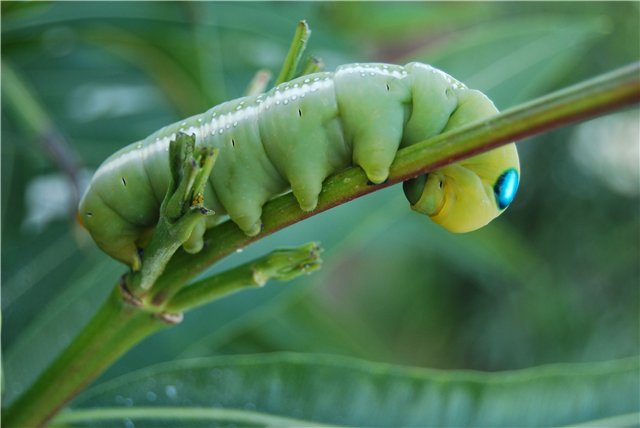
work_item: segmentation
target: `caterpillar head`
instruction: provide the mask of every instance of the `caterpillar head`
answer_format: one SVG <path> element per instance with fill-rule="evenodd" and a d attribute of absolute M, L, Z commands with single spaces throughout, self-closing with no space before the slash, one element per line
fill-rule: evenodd
<path fill-rule="evenodd" d="M 517 153 L 514 145 L 509 145 L 443 168 L 404 183 L 404 192 L 414 210 L 427 215 L 434 221 L 450 231 L 459 233 L 473 231 L 485 225 L 502 213 L 515 197 L 519 180 L 519 165 Z"/>

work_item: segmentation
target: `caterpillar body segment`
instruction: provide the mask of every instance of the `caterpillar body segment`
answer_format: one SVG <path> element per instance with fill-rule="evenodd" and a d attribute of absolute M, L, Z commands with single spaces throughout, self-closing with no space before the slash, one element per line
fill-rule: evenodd
<path fill-rule="evenodd" d="M 100 247 L 111 256 L 132 266 L 137 263 L 139 252 L 158 220 L 159 207 L 170 181 L 168 146 L 180 132 L 196 136 L 196 144 L 217 148 L 219 153 L 205 192 L 205 205 L 215 211 L 215 215 L 203 217 L 201 227 L 196 227 L 191 242 L 199 242 L 204 231 L 228 216 L 248 235 L 260 233 L 262 206 L 270 199 L 291 189 L 302 210 L 315 209 L 324 178 L 351 165 L 360 165 L 371 182 L 380 183 L 387 179 L 397 149 L 497 113 L 491 101 L 478 91 L 471 90 L 441 71 L 418 62 L 403 66 L 384 64 L 352 64 L 339 67 L 335 73 L 323 72 L 304 76 L 282 84 L 263 94 L 236 99 L 216 106 L 206 112 L 168 126 L 112 155 L 98 169 L 80 204 L 79 216 Z M 480 227 L 501 213 L 513 199 L 519 175 L 517 152 L 513 143 L 405 183 L 405 192 L 413 208 L 453 231 L 468 231 Z"/>

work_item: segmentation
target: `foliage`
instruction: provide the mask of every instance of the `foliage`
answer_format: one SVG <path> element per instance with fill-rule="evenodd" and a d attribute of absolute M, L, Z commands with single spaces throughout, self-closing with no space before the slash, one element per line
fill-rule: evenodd
<path fill-rule="evenodd" d="M 109 422 L 132 416 L 138 427 L 231 425 L 250 426 L 364 426 L 415 427 L 438 426 L 561 426 L 571 423 L 605 419 L 613 415 L 621 415 L 618 421 L 627 423 L 637 418 L 638 392 L 633 377 L 640 367 L 637 358 L 593 364 L 548 366 L 512 372 L 491 373 L 403 368 L 323 355 L 272 354 L 253 356 L 231 356 L 173 362 L 155 366 L 96 387 L 79 396 L 74 410 L 61 414 L 56 423 L 73 422 L 82 426 L 110 426 Z M 547 411 L 540 414 L 536 401 L 544 403 Z"/>
<path fill-rule="evenodd" d="M 589 132 L 587 136 L 604 135 L 596 144 L 584 144 L 583 125 L 547 134 L 543 144 L 520 143 L 523 171 L 521 192 L 507 214 L 486 229 L 467 235 L 451 235 L 409 211 L 399 189 L 385 190 L 293 226 L 216 265 L 216 271 L 247 261 L 271 248 L 320 239 L 326 251 L 323 271 L 284 286 L 238 294 L 190 313 L 181 326 L 152 336 L 121 359 L 100 381 L 158 362 L 216 355 L 284 351 L 343 355 L 381 362 L 448 369 L 508 370 L 553 362 L 590 362 L 619 358 L 639 353 L 639 250 L 637 137 L 638 113 L 634 110 L 589 124 L 607 132 Z M 118 148 L 180 118 L 242 94 L 256 70 L 264 67 L 276 73 L 285 55 L 295 23 L 305 17 L 315 30 L 309 46 L 332 69 L 339 63 L 376 60 L 399 63 L 415 60 L 430 63 L 487 93 L 501 109 L 638 59 L 638 3 L 480 3 L 476 4 L 240 3 L 2 3 L 2 61 L 12 65 L 37 96 L 50 121 L 65 138 L 77 163 L 93 168 Z M 41 219 L 47 203 L 73 199 L 70 191 L 55 193 L 65 176 L 45 140 L 19 122 L 3 98 L 2 127 L 2 295 L 5 392 L 3 403 L 11 402 L 72 338 L 106 297 L 123 268 L 100 254 L 77 226 L 68 218 Z M 625 155 L 600 157 L 589 154 L 603 145 Z M 631 184 L 624 192 L 611 184 L 610 176 Z"/>

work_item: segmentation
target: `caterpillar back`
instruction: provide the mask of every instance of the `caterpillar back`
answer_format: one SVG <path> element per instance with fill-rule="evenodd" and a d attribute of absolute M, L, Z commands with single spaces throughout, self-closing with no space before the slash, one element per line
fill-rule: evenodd
<path fill-rule="evenodd" d="M 351 165 L 360 165 L 371 182 L 380 183 L 387 179 L 390 167 L 398 149 L 497 113 L 494 104 L 479 91 L 469 89 L 443 72 L 424 64 L 411 63 L 403 67 L 389 64 L 354 64 L 341 66 L 333 73 L 318 73 L 304 76 L 278 86 L 267 93 L 226 102 L 204 113 L 165 127 L 146 138 L 123 149 L 106 160 L 97 171 L 80 204 L 79 213 L 86 227 L 100 247 L 113 257 L 133 266 L 157 220 L 159 207 L 169 182 L 168 144 L 180 132 L 196 135 L 196 144 L 218 147 L 219 154 L 205 193 L 205 204 L 217 214 L 202 221 L 202 225 L 194 230 L 194 242 L 208 229 L 229 216 L 248 236 L 260 232 L 262 207 L 268 200 L 290 189 L 303 210 L 314 210 L 325 178 Z M 412 207 L 453 232 L 465 232 L 481 227 L 503 212 L 513 199 L 518 185 L 519 163 L 515 145 L 510 144 L 404 183 L 404 191 Z"/>

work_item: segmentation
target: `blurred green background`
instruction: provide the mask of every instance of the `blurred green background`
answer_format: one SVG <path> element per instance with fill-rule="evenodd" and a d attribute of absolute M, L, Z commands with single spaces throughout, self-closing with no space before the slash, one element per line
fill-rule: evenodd
<path fill-rule="evenodd" d="M 257 69 L 279 70 L 298 19 L 307 19 L 313 31 L 309 48 L 331 70 L 344 62 L 428 62 L 489 95 L 501 110 L 639 59 L 639 2 L 539 3 L 147 3 L 32 3 L 2 2 L 2 59 L 36 96 L 62 139 L 49 127 L 45 139 L 33 132 L 15 105 L 5 94 L 8 75 L 3 67 L 2 132 L 2 344 L 6 379 L 4 403 L 13 399 L 71 339 L 106 296 L 125 268 L 100 252 L 75 222 L 68 206 L 73 194 L 68 179 L 70 170 L 81 181 L 112 152 L 174 121 L 241 95 Z M 505 215 L 481 231 L 463 235 L 450 234 L 411 211 L 397 186 L 342 206 L 291 227 L 225 260 L 213 270 L 224 269 L 273 249 L 319 239 L 325 249 L 323 270 L 294 282 L 238 294 L 188 314 L 182 324 L 144 341 L 109 370 L 102 379 L 162 361 L 198 356 L 291 351 L 348 355 L 375 361 L 437 368 L 512 369 L 552 362 L 600 361 L 639 353 L 640 258 L 638 109 L 632 109 L 521 142 L 522 180 L 519 195 Z M 65 174 L 51 152 L 52 142 L 63 146 L 68 162 Z"/>

